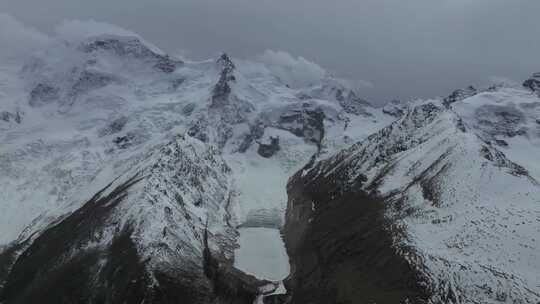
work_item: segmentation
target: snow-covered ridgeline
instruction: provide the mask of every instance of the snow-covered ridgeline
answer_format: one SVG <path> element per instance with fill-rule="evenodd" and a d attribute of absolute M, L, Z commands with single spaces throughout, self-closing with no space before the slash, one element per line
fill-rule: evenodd
<path fill-rule="evenodd" d="M 362 189 L 384 199 L 387 205 L 386 215 L 395 227 L 389 227 L 394 234 L 397 249 L 425 278 L 431 301 L 435 303 L 443 302 L 462 303 L 470 302 L 493 303 L 500 301 L 534 303 L 540 298 L 539 277 L 540 270 L 538 244 L 540 205 L 540 187 L 536 178 L 535 152 L 538 148 L 539 126 L 536 122 L 540 109 L 540 104 L 536 95 L 523 89 L 502 87 L 470 96 L 449 106 L 438 100 L 419 102 L 410 106 L 402 118 L 357 144 L 318 164 L 304 175 L 311 179 L 338 174 L 344 178 L 339 190 L 345 193 Z"/>

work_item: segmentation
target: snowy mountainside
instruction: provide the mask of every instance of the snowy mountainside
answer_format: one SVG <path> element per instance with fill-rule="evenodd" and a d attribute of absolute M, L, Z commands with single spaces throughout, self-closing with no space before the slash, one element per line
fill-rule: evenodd
<path fill-rule="evenodd" d="M 238 235 L 237 227 L 255 225 L 282 226 L 286 203 L 286 182 L 290 175 L 316 155 L 321 158 L 391 122 L 394 118 L 372 107 L 341 84 L 337 88 L 345 98 L 316 94 L 302 98 L 297 97 L 312 88 L 291 88 L 258 62 L 235 62 L 225 54 L 214 60 L 191 62 L 170 57 L 137 37 L 106 34 L 82 39 L 54 41 L 53 45 L 36 53 L 22 68 L 11 66 L 0 69 L 0 172 L 0 243 L 4 250 L 0 255 L 0 268 L 6 270 L 0 277 L 0 302 L 21 303 L 39 298 L 58 303 L 73 272 L 84 264 L 85 270 L 73 295 L 89 301 L 111 296 L 110 291 L 137 301 L 144 299 L 165 303 L 176 297 L 186 297 L 194 302 L 238 297 L 235 303 L 251 303 L 263 281 L 232 268 Z M 132 269 L 115 278 L 109 269 Z M 59 293 L 44 295 L 49 288 L 56 288 Z M 48 268 L 32 267 L 45 262 Z"/>
<path fill-rule="evenodd" d="M 499 87 L 488 91 L 465 94 L 449 103 L 444 100 L 419 101 L 411 104 L 400 119 L 365 139 L 333 156 L 299 172 L 289 183 L 290 238 L 298 240 L 298 226 L 310 232 L 309 224 L 296 219 L 299 212 L 311 222 L 324 223 L 318 209 L 326 210 L 342 198 L 360 194 L 360 204 L 369 205 L 371 200 L 382 200 L 385 227 L 372 227 L 362 233 L 379 233 L 392 239 L 394 252 L 383 257 L 391 267 L 401 267 L 404 260 L 414 280 L 409 277 L 410 284 L 386 287 L 387 299 L 373 290 L 363 297 L 382 302 L 388 301 L 390 290 L 394 290 L 400 299 L 418 303 L 537 303 L 540 298 L 540 257 L 538 247 L 540 208 L 540 185 L 538 181 L 538 125 L 536 121 L 540 103 L 536 95 L 521 88 Z M 317 190 L 317 185 L 329 184 L 328 197 Z M 379 268 L 378 273 L 384 273 L 385 263 L 366 267 L 367 271 Z M 291 256 L 303 254 L 301 245 Z M 301 292 L 296 295 L 296 300 L 307 297 Z M 302 206 L 311 201 L 313 205 L 310 209 Z M 297 270 L 299 281 L 304 273 Z M 385 288 L 383 283 L 374 289 Z M 399 263 L 392 259 L 400 256 Z"/>
<path fill-rule="evenodd" d="M 348 115 L 337 104 L 315 100 L 301 102 L 295 97 L 296 91 L 278 82 L 269 74 L 260 74 L 252 80 L 235 71 L 234 65 L 226 55 L 217 61 L 185 63 L 153 51 L 136 38 L 105 35 L 74 44 L 63 42 L 53 48 L 45 50 L 24 67 L 20 76 L 13 69 L 6 73 L 2 93 L 2 119 L 0 126 L 2 131 L 3 201 L 9 202 L 5 208 L 22 203 L 23 207 L 13 211 L 21 214 L 19 218 L 6 209 L 3 231 L 13 231 L 3 235 L 2 243 L 13 240 L 25 225 L 44 211 L 58 210 L 72 196 L 82 191 L 77 186 L 87 187 L 93 181 L 100 184 L 85 193 L 87 197 L 120 173 L 115 167 L 137 153 L 153 146 L 165 137 L 184 132 L 205 142 L 217 145 L 228 153 L 243 152 L 282 130 L 313 142 L 334 140 L 314 134 L 323 122 L 336 128 L 344 128 L 347 120 L 364 120 L 364 116 Z M 326 117 L 317 121 L 309 119 L 323 105 Z M 379 125 L 386 123 L 389 119 L 380 114 Z M 103 175 L 104 181 L 96 180 L 99 172 Z M 32 191 L 14 191 L 23 187 Z M 303 158 L 312 157 L 309 151 Z M 367 111 L 376 111 L 366 105 Z"/>
<path fill-rule="evenodd" d="M 381 108 L 373 107 L 343 81 L 327 75 L 305 84 L 283 75 L 287 69 L 272 69 L 267 63 L 234 59 L 225 54 L 201 62 L 171 57 L 137 36 L 116 34 L 53 40 L 21 65 L 0 62 L 0 256 L 0 303 L 146 302 L 157 303 L 364 303 L 537 303 L 540 299 L 540 257 L 538 247 L 540 208 L 540 99 L 537 73 L 520 87 L 501 85 L 479 90 L 473 87 L 457 90 L 446 98 L 405 103 L 394 101 Z M 281 242 L 283 232 L 287 253 L 273 251 Z"/>
<path fill-rule="evenodd" d="M 205 264 L 204 251 L 212 249 L 230 256 L 234 240 L 234 231 L 227 222 L 228 218 L 226 209 L 231 190 L 227 177 L 230 173 L 230 169 L 213 149 L 204 146 L 196 140 L 179 136 L 143 156 L 125 172 L 74 212 L 59 219 L 42 234 L 36 237 L 12 266 L 2 293 L 3 300 L 15 303 L 26 303 L 39 301 L 42 297 L 48 301 L 73 301 L 78 298 L 89 302 L 111 291 L 118 297 L 112 301 L 137 301 L 144 300 L 163 301 L 162 298 L 182 296 L 193 301 L 209 298 L 212 280 L 204 275 Z M 165 287 L 168 282 L 176 282 L 177 286 L 189 289 L 198 286 L 195 291 L 185 294 L 179 291 L 179 295 Z M 74 275 L 76 271 L 77 290 L 73 292 L 65 281 Z M 116 276 L 110 271 L 123 267 L 125 273 Z M 54 294 L 47 293 L 49 288 L 55 290 Z M 155 285 L 156 291 L 147 287 Z"/>

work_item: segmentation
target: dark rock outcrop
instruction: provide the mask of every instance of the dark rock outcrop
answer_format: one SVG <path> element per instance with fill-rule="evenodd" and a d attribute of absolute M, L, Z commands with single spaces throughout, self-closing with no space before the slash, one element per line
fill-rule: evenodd
<path fill-rule="evenodd" d="M 144 298 L 144 291 L 149 279 L 142 272 L 142 263 L 136 259 L 136 250 L 130 238 L 130 231 L 127 229 L 119 233 L 109 248 L 88 248 L 85 244 L 92 240 L 95 232 L 115 206 L 126 197 L 125 191 L 138 181 L 134 179 L 118 188 L 106 197 L 92 200 L 60 223 L 50 228 L 34 241 L 16 260 L 0 293 L 0 300 L 4 303 L 60 303 L 87 302 L 116 303 Z M 68 255 L 72 248 L 80 249 L 75 255 Z M 104 265 L 100 266 L 102 260 Z"/>
<path fill-rule="evenodd" d="M 229 96 L 232 90 L 229 82 L 235 81 L 234 71 L 236 67 L 227 54 L 223 53 L 217 61 L 218 68 L 220 69 L 220 77 L 218 81 L 214 87 L 212 93 L 212 107 L 218 107 L 228 102 Z"/>
<path fill-rule="evenodd" d="M 201 120 L 199 120 L 193 124 L 188 130 L 187 133 L 188 135 L 201 141 L 201 142 L 205 142 L 205 143 L 209 141 L 209 138 L 207 132 L 207 125 Z"/>
<path fill-rule="evenodd" d="M 309 104 L 304 104 L 300 109 L 293 109 L 282 114 L 276 124 L 276 127 L 290 132 L 299 137 L 303 138 L 308 142 L 316 144 L 319 150 L 322 149 L 322 144 L 325 134 L 324 123 L 325 115 L 322 109 L 309 107 Z"/>
<path fill-rule="evenodd" d="M 276 153 L 280 150 L 279 141 L 279 137 L 270 137 L 270 143 L 266 144 L 262 143 L 259 143 L 258 154 L 263 157 L 266 158 L 270 158 Z"/>
<path fill-rule="evenodd" d="M 393 117 L 398 118 L 402 117 L 405 113 L 406 107 L 400 100 L 392 100 L 387 104 L 383 107 L 382 112 Z"/>
<path fill-rule="evenodd" d="M 372 115 L 365 110 L 366 107 L 371 107 L 368 101 L 358 97 L 354 91 L 350 90 L 344 91 L 346 90 L 338 89 L 335 94 L 335 97 L 346 113 L 357 115 L 365 115 L 370 116 Z"/>
<path fill-rule="evenodd" d="M 156 53 L 147 46 L 139 39 L 135 37 L 120 37 L 108 36 L 106 37 L 97 38 L 83 44 L 80 48 L 84 53 L 92 53 L 100 51 L 107 51 L 121 57 L 130 57 L 150 61 L 155 69 L 165 73 L 171 73 L 180 65 L 184 63 L 179 60 L 171 58 L 170 56 Z"/>
<path fill-rule="evenodd" d="M 314 304 L 339 303 L 424 303 L 429 295 L 422 282 L 422 278 L 394 248 L 393 237 L 397 234 L 391 224 L 384 217 L 385 205 L 384 198 L 379 198 L 350 188 L 346 189 L 341 188 L 344 173 L 337 170 L 328 174 L 322 174 L 316 177 L 309 173 L 305 176 L 298 172 L 289 182 L 288 187 L 289 198 L 284 233 L 285 240 L 291 263 L 291 274 L 286 285 L 291 299 L 286 303 L 310 303 Z M 358 187 L 364 180 L 358 179 Z"/>
<path fill-rule="evenodd" d="M 248 133 L 245 135 L 243 140 L 238 149 L 238 152 L 242 153 L 246 152 L 253 143 L 264 135 L 264 131 L 266 127 L 265 124 L 259 121 L 254 122 L 256 123 L 250 125 L 250 129 Z"/>
<path fill-rule="evenodd" d="M 118 205 L 129 198 L 127 191 L 141 179 L 136 176 L 113 190 L 110 194 L 102 196 L 102 191 L 80 209 L 45 231 L 28 246 L 18 255 L 22 245 L 10 247 L 0 254 L 0 302 L 7 304 L 30 303 L 67 303 L 181 303 L 192 304 L 207 303 L 252 304 L 256 297 L 260 286 L 267 283 L 260 281 L 233 268 L 231 260 L 226 258 L 219 252 L 212 252 L 207 243 L 208 236 L 206 231 L 204 256 L 200 266 L 188 264 L 174 268 L 168 266 L 148 268 L 149 259 L 144 260 L 140 257 L 136 243 L 132 236 L 134 229 L 130 223 L 126 223 L 121 230 L 111 230 L 114 236 L 111 242 L 104 246 L 95 246 L 91 244 L 103 236 L 102 228 L 110 224 L 110 217 Z"/>
<path fill-rule="evenodd" d="M 524 87 L 529 89 L 532 91 L 536 92 L 540 92 L 540 72 L 538 73 L 534 73 L 531 78 L 527 79 L 523 84 Z"/>
<path fill-rule="evenodd" d="M 450 105 L 456 102 L 460 101 L 478 94 L 478 90 L 472 86 L 468 86 L 468 87 L 464 89 L 460 89 L 456 90 L 449 95 L 448 97 L 444 98 L 443 103 L 446 107 L 450 107 Z"/>
<path fill-rule="evenodd" d="M 18 110 L 14 113 L 9 112 L 7 111 L 3 111 L 1 112 L 0 113 L 0 120 L 7 122 L 11 122 L 12 121 L 17 123 L 20 124 L 22 120 L 21 114 Z"/>
<path fill-rule="evenodd" d="M 117 137 L 113 139 L 113 143 L 115 143 L 119 149 L 124 149 L 128 148 L 133 145 L 136 140 L 136 136 L 137 137 L 135 133 L 127 133 L 126 135 Z"/>

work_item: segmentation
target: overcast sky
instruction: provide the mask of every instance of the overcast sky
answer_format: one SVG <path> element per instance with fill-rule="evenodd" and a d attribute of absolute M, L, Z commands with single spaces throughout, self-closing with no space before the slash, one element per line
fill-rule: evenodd
<path fill-rule="evenodd" d="M 540 68 L 540 0 L 278 0 L 19 0 L 0 0 L 0 12 L 8 13 L 25 24 L 50 34 L 55 27 L 67 19 L 104 21 L 132 30 L 166 51 L 175 54 L 184 54 L 193 59 L 212 57 L 223 50 L 238 58 L 253 58 L 267 50 L 285 51 L 295 56 L 302 56 L 341 77 L 374 84 L 362 88 L 362 95 L 376 102 L 382 102 L 394 98 L 429 97 L 447 94 L 454 89 L 471 84 L 481 85 L 498 76 L 521 81 Z"/>

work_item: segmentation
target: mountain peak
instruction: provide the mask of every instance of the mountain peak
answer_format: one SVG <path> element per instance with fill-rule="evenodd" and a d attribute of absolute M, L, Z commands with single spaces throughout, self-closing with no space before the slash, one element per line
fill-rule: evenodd
<path fill-rule="evenodd" d="M 219 68 L 223 71 L 225 71 L 229 73 L 233 71 L 235 68 L 235 66 L 233 62 L 230 58 L 227 53 L 223 52 L 219 57 L 216 62 L 217 63 Z"/>
<path fill-rule="evenodd" d="M 168 73 L 173 72 L 177 66 L 183 63 L 181 60 L 172 58 L 155 47 L 145 42 L 141 38 L 134 36 L 120 36 L 106 34 L 108 35 L 101 35 L 89 38 L 79 46 L 84 53 L 93 54 L 100 52 L 106 52 L 119 57 L 126 57 L 141 60 L 150 61 L 154 62 L 154 67 L 159 70 Z"/>
<path fill-rule="evenodd" d="M 445 106 L 449 107 L 452 104 L 458 101 L 464 100 L 464 99 L 475 95 L 479 92 L 476 88 L 471 85 L 463 89 L 458 89 L 452 92 L 448 97 L 444 98 L 443 102 Z"/>
<path fill-rule="evenodd" d="M 216 62 L 220 71 L 219 79 L 213 89 L 212 94 L 212 107 L 217 106 L 226 103 L 232 90 L 230 84 L 230 82 L 236 81 L 236 77 L 234 75 L 235 65 L 226 53 L 222 53 Z"/>
<path fill-rule="evenodd" d="M 534 73 L 531 78 L 527 79 L 523 84 L 524 87 L 530 89 L 531 91 L 540 92 L 540 72 L 536 72 L 538 73 Z"/>

